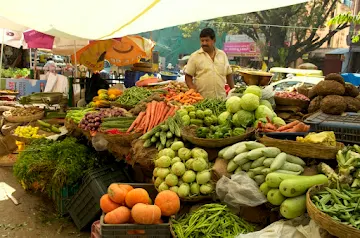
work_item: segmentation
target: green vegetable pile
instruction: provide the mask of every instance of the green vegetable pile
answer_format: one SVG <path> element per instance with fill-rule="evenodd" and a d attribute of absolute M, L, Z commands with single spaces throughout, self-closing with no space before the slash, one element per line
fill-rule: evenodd
<path fill-rule="evenodd" d="M 245 221 L 241 218 L 232 213 L 229 208 L 225 205 L 217 204 L 207 204 L 202 206 L 193 212 L 177 219 L 171 218 L 173 228 L 175 233 L 178 238 L 193 237 L 222 237 L 226 237 L 228 238 L 235 237 L 240 234 L 244 234 L 249 233 L 255 231 L 255 226 Z"/>
<path fill-rule="evenodd" d="M 324 191 L 320 191 L 316 194 L 311 197 L 312 201 L 318 209 L 327 214 L 337 221 L 341 222 L 354 227 L 360 230 L 360 189 L 341 187 L 335 188 L 330 188 L 326 187 Z"/>
<path fill-rule="evenodd" d="M 152 93 L 152 91 L 147 89 L 143 87 L 132 87 L 130 88 L 125 90 L 121 96 L 116 100 L 116 102 L 124 106 L 130 107 L 134 107 L 141 101 L 145 99 L 151 95 Z"/>
<path fill-rule="evenodd" d="M 149 147 L 155 143 L 156 147 L 159 151 L 165 148 L 169 148 L 173 143 L 180 140 L 181 138 L 181 134 L 180 127 L 176 121 L 176 120 L 171 117 L 165 121 L 161 123 L 145 134 L 140 138 L 146 140 L 143 145 L 145 148 Z"/>
<path fill-rule="evenodd" d="M 33 188 L 33 184 L 37 183 L 40 190 L 50 192 L 53 188 L 57 189 L 69 185 L 73 185 L 81 179 L 86 171 L 99 166 L 97 159 L 89 148 L 82 144 L 78 143 L 76 139 L 71 137 L 68 137 L 61 141 L 55 141 L 44 139 L 35 140 L 21 152 L 14 166 L 14 173 L 25 189 Z"/>
<path fill-rule="evenodd" d="M 205 111 L 206 109 L 210 109 L 216 116 L 220 115 L 222 112 L 226 111 L 226 104 L 225 106 L 226 101 L 222 99 L 218 99 L 214 98 L 214 99 L 209 98 L 205 98 L 205 99 L 198 102 L 199 103 L 194 104 L 196 110 L 200 110 Z"/>
<path fill-rule="evenodd" d="M 266 147 L 262 144 L 254 141 L 248 141 L 244 142 L 240 142 L 225 148 L 218 152 L 218 157 L 229 161 L 227 165 L 227 172 L 237 174 L 243 171 L 247 172 L 248 176 L 256 181 L 259 185 L 263 183 L 267 174 L 271 172 L 275 172 L 297 175 L 301 174 L 304 170 L 303 166 L 306 165 L 304 161 L 298 157 L 283 153 L 277 147 Z"/>
<path fill-rule="evenodd" d="M 180 198 L 192 197 L 200 195 L 208 195 L 214 191 L 214 187 L 210 180 L 211 180 L 211 173 L 209 169 L 211 166 L 208 161 L 208 155 L 206 151 L 200 148 L 195 148 L 191 150 L 185 147 L 182 141 L 172 143 L 171 148 L 166 148 L 160 151 L 155 161 L 155 167 L 153 174 L 155 180 L 154 184 L 158 191 L 170 190 L 178 194 Z"/>
<path fill-rule="evenodd" d="M 68 110 L 66 115 L 66 119 L 71 120 L 72 120 L 77 124 L 81 123 L 80 122 L 85 116 L 88 112 L 94 111 L 94 109 L 92 108 L 78 108 L 80 109 Z"/>

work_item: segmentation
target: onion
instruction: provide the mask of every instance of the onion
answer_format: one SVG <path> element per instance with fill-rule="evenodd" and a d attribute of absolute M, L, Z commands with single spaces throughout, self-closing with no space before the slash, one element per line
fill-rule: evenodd
<path fill-rule="evenodd" d="M 158 177 L 159 177 L 163 179 L 165 179 L 168 174 L 170 173 L 170 169 L 166 168 L 158 168 L 157 173 Z"/>
<path fill-rule="evenodd" d="M 206 161 L 204 160 L 206 159 L 201 158 L 198 158 L 194 159 L 194 160 L 192 164 L 192 168 L 195 169 L 193 170 L 199 172 L 204 170 L 208 168 L 208 165 Z"/>
<path fill-rule="evenodd" d="M 189 170 L 187 171 L 186 171 L 182 177 L 183 181 L 186 183 L 191 183 L 195 181 L 196 177 L 196 175 L 194 171 L 190 170 Z"/>
<path fill-rule="evenodd" d="M 178 193 L 179 197 L 185 198 L 185 197 L 189 196 L 190 192 L 190 188 L 189 184 L 185 183 L 184 183 L 181 185 L 180 186 L 178 190 Z"/>
<path fill-rule="evenodd" d="M 200 185 L 196 183 L 192 183 L 190 187 L 190 191 L 192 195 L 198 195 L 200 192 Z"/>
<path fill-rule="evenodd" d="M 165 183 L 169 186 L 172 187 L 170 186 L 174 186 L 178 184 L 178 177 L 174 174 L 168 174 L 165 179 Z"/>
<path fill-rule="evenodd" d="M 211 174 L 209 170 L 208 172 L 206 169 L 206 171 L 202 171 L 197 173 L 196 178 L 197 183 L 203 185 L 201 184 L 205 184 L 209 182 L 211 178 Z"/>
<path fill-rule="evenodd" d="M 185 170 L 185 165 L 181 162 L 176 162 L 176 163 L 172 165 L 171 170 L 171 172 L 177 176 L 182 176 L 185 172 L 186 168 Z"/>

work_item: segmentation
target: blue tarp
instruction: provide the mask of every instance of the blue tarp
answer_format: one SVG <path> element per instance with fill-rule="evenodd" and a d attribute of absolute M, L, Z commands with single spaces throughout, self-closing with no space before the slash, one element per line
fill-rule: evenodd
<path fill-rule="evenodd" d="M 353 84 L 355 86 L 359 86 L 360 84 L 360 74 L 356 73 L 344 73 L 340 75 L 344 78 L 345 82 L 347 82 Z"/>

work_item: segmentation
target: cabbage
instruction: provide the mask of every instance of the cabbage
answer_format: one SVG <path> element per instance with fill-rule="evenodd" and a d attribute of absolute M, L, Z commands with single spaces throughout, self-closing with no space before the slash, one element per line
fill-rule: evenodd
<path fill-rule="evenodd" d="M 248 111 L 242 110 L 239 111 L 233 115 L 232 119 L 232 123 L 237 127 L 243 126 L 241 127 L 246 127 L 253 122 L 255 118 L 253 113 Z"/>
<path fill-rule="evenodd" d="M 222 113 L 218 116 L 218 124 L 221 125 L 226 125 L 229 121 L 231 119 L 231 115 L 230 112 L 226 111 Z"/>
<path fill-rule="evenodd" d="M 281 118 L 279 117 L 274 117 L 273 120 L 273 124 L 279 127 L 282 126 L 286 125 L 285 121 Z"/>
<path fill-rule="evenodd" d="M 249 86 L 248 86 L 244 92 L 243 94 L 245 95 L 246 94 L 250 93 L 254 94 L 260 98 L 262 97 L 262 89 L 260 87 L 253 85 Z"/>
<path fill-rule="evenodd" d="M 208 159 L 208 154 L 204 149 L 198 148 L 197 147 L 191 150 L 192 156 L 194 158 L 202 158 L 207 161 Z"/>
<path fill-rule="evenodd" d="M 274 116 L 274 112 L 266 106 L 262 105 L 261 105 L 256 109 L 255 114 L 256 119 L 265 118 L 269 118 L 271 121 Z"/>
<path fill-rule="evenodd" d="M 258 119 L 254 122 L 253 127 L 257 129 L 259 126 L 259 122 L 262 122 L 262 124 L 266 124 L 267 122 L 268 121 L 264 118 L 259 118 L 261 119 Z"/>
<path fill-rule="evenodd" d="M 242 109 L 246 110 L 247 111 L 253 111 L 257 109 L 259 105 L 259 101 L 260 101 L 259 97 L 251 93 L 247 93 L 249 94 L 245 94 L 241 99 L 241 105 Z"/>
<path fill-rule="evenodd" d="M 260 105 L 263 105 L 268 107 L 269 109 L 273 110 L 271 103 L 267 100 L 261 100 L 260 103 Z"/>
<path fill-rule="evenodd" d="M 231 113 L 235 113 L 241 109 L 241 107 L 240 103 L 241 99 L 240 98 L 236 96 L 234 96 L 230 97 L 230 98 L 226 100 L 226 107 L 227 111 Z"/>

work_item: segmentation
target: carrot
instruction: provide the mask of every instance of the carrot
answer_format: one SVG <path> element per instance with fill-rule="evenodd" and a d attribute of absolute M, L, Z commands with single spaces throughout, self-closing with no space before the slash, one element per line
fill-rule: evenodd
<path fill-rule="evenodd" d="M 276 131 L 276 127 L 274 125 L 270 123 L 266 123 L 264 127 L 266 129 L 268 129 Z"/>
<path fill-rule="evenodd" d="M 266 128 L 261 130 L 264 132 L 275 132 L 277 131 L 270 129 Z"/>
<path fill-rule="evenodd" d="M 174 115 L 174 114 L 176 110 L 176 108 L 175 107 L 171 107 L 171 108 L 168 112 L 164 119 L 165 120 L 172 115 Z"/>
<path fill-rule="evenodd" d="M 165 104 L 165 107 L 163 112 L 161 116 L 160 122 L 164 121 L 167 114 L 171 108 L 172 107 L 170 107 Z"/>
<path fill-rule="evenodd" d="M 294 121 L 278 128 L 277 130 L 279 131 L 283 131 L 291 128 L 295 126 L 301 122 L 297 120 L 295 121 Z"/>
<path fill-rule="evenodd" d="M 147 126 L 146 131 L 149 131 L 152 126 L 154 122 L 156 114 L 155 116 L 156 109 L 157 111 L 158 103 L 156 101 L 152 101 L 151 104 L 151 111 L 149 124 Z"/>
<path fill-rule="evenodd" d="M 165 103 L 161 102 L 158 102 L 157 105 L 154 115 L 154 118 L 153 123 L 152 123 L 150 128 L 152 129 L 153 128 L 159 123 L 158 121 L 160 120 L 161 114 L 163 110 L 164 105 L 163 104 Z"/>
<path fill-rule="evenodd" d="M 145 124 L 143 129 L 144 131 L 142 132 L 146 133 L 145 132 L 147 128 L 147 126 L 150 120 L 151 108 L 152 103 L 148 103 L 147 106 L 146 112 L 146 116 L 144 121 L 143 123 Z"/>
<path fill-rule="evenodd" d="M 138 116 L 131 125 L 128 129 L 127 132 L 131 132 L 135 126 L 139 123 L 144 116 L 145 114 L 145 112 L 140 112 Z"/>
<path fill-rule="evenodd" d="M 160 105 L 159 110 L 157 114 L 157 118 L 156 118 L 154 126 L 157 126 L 161 121 L 161 120 L 163 117 L 164 112 L 167 107 L 166 103 L 165 102 L 161 102 Z"/>

